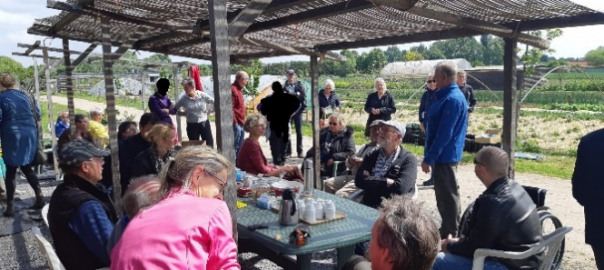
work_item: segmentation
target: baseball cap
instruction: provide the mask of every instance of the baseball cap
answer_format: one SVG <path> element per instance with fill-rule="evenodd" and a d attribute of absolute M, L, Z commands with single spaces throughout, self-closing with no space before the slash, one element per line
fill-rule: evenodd
<path fill-rule="evenodd" d="M 295 71 L 292 69 L 288 69 L 290 70 L 287 70 L 286 74 L 288 75 L 295 74 Z"/>
<path fill-rule="evenodd" d="M 75 140 L 68 143 L 60 150 L 59 155 L 59 160 L 60 164 L 73 165 L 79 164 L 85 161 L 89 161 L 94 157 L 103 157 L 108 156 L 110 152 L 107 150 L 99 148 L 90 142 L 78 139 L 80 140 Z"/>
<path fill-rule="evenodd" d="M 378 123 L 381 125 L 385 125 L 393 127 L 401 134 L 404 136 L 406 131 L 406 130 L 405 126 L 398 122 L 393 120 L 386 121 L 380 120 L 375 120 L 380 122 Z"/>
<path fill-rule="evenodd" d="M 370 127 L 374 127 L 380 125 L 381 122 L 384 122 L 381 120 L 373 120 L 375 121 L 371 122 L 369 127 L 372 128 Z"/>

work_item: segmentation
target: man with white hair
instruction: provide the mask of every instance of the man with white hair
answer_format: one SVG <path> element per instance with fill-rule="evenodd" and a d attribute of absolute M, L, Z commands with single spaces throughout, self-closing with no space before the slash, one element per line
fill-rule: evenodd
<path fill-rule="evenodd" d="M 364 158 L 356 173 L 355 180 L 355 185 L 359 188 L 365 191 L 361 203 L 371 207 L 377 208 L 381 203 L 383 198 L 388 199 L 395 195 L 413 194 L 415 191 L 415 184 L 417 177 L 417 160 L 415 156 L 403 148 L 401 142 L 406 130 L 404 126 L 400 123 L 392 120 L 388 121 L 379 120 L 378 141 L 379 148 Z"/>
<path fill-rule="evenodd" d="M 434 79 L 437 85 L 436 99 L 427 113 L 426 120 L 426 139 L 425 156 L 421 166 L 424 173 L 429 173 L 432 166 L 435 193 L 438 209 L 442 219 L 440 234 L 443 239 L 449 235 L 456 236 L 460 219 L 461 208 L 459 198 L 459 188 L 456 174 L 458 162 L 461 161 L 467 128 L 467 113 L 468 105 L 456 82 L 457 66 L 454 61 L 441 61 L 435 67 Z"/>
<path fill-rule="evenodd" d="M 478 152 L 474 160 L 476 175 L 487 189 L 468 208 L 467 220 L 465 221 L 459 238 L 448 237 L 441 241 L 441 251 L 437 256 L 432 270 L 450 269 L 471 270 L 474 253 L 478 248 L 483 248 L 519 252 L 523 252 L 537 245 L 542 239 L 540 219 L 533 201 L 523 187 L 513 180 L 507 177 L 507 173 L 509 161 L 507 153 L 500 148 L 492 147 L 485 147 Z M 542 253 L 518 260 L 486 258 L 484 269 L 489 270 L 522 269 L 539 269 L 542 259 Z"/>

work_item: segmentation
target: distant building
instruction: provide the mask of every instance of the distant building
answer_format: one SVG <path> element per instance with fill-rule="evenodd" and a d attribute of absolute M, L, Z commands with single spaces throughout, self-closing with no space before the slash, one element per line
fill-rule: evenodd
<path fill-rule="evenodd" d="M 392 79 L 414 77 L 421 77 L 426 76 L 434 72 L 434 68 L 438 62 L 442 61 L 447 60 L 453 61 L 457 63 L 457 67 L 464 70 L 472 68 L 471 62 L 461 58 L 456 59 L 446 59 L 428 60 L 424 60 L 401 62 L 394 62 L 390 63 L 384 67 L 380 73 L 380 77 L 387 79 Z"/>

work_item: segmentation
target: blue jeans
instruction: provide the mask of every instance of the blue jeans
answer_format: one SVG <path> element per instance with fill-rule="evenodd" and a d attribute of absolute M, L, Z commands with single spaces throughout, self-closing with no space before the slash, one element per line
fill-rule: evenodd
<path fill-rule="evenodd" d="M 235 155 L 236 159 L 238 158 L 238 154 L 242 144 L 243 144 L 244 138 L 244 134 L 243 126 L 241 125 L 236 125 L 238 124 L 234 125 L 233 124 L 234 142 Z"/>
<path fill-rule="evenodd" d="M 462 270 L 472 270 L 473 259 L 448 253 L 439 252 L 437 256 L 434 264 L 432 270 L 445 270 L 449 269 Z M 509 270 L 506 266 L 496 260 L 492 258 L 486 258 L 484 262 L 484 270 Z"/>

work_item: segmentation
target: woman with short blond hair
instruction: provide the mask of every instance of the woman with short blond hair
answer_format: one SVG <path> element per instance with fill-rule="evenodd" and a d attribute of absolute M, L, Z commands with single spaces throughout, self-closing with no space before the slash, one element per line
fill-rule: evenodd
<path fill-rule="evenodd" d="M 391 93 L 387 90 L 387 86 L 385 81 L 381 78 L 377 78 L 375 81 L 375 89 L 376 91 L 368 95 L 365 105 L 365 110 L 369 115 L 366 125 L 365 132 L 365 136 L 369 136 L 370 125 L 373 121 L 378 120 L 382 120 L 386 121 L 391 120 L 391 115 L 395 113 L 396 111 L 395 103 L 394 98 Z"/>
<path fill-rule="evenodd" d="M 129 223 L 120 240 L 111 253 L 111 269 L 127 270 L 144 269 L 214 269 L 237 270 L 241 268 L 237 260 L 237 246 L 232 235 L 233 230 L 231 216 L 226 204 L 223 200 L 223 190 L 227 184 L 228 174 L 233 168 L 228 160 L 214 150 L 204 146 L 195 146 L 182 149 L 175 158 L 167 163 L 160 174 L 161 186 L 159 191 L 160 201 L 154 205 L 139 212 Z"/>
<path fill-rule="evenodd" d="M 153 174 L 159 174 L 159 173 L 168 159 L 175 156 L 176 152 L 174 149 L 175 145 L 174 135 L 176 131 L 172 125 L 164 123 L 160 123 L 155 125 L 147 134 L 147 138 L 151 143 L 151 147 L 137 155 L 134 160 L 131 175 L 132 178 Z"/>

